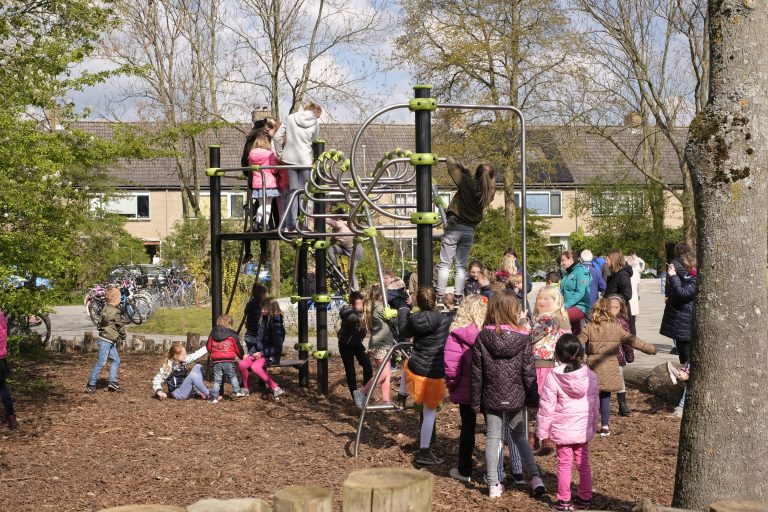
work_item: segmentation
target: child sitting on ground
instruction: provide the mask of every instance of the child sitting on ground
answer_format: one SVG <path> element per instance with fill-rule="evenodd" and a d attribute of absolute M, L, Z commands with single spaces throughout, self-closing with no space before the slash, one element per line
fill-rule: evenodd
<path fill-rule="evenodd" d="M 421 407 L 421 432 L 419 450 L 415 463 L 425 465 L 439 465 L 444 461 L 433 454 L 431 446 L 434 435 L 437 409 L 441 406 L 447 393 L 445 382 L 444 350 L 450 327 L 450 319 L 436 311 L 437 293 L 433 287 L 420 287 L 415 300 L 420 311 L 411 313 L 406 309 L 400 311 L 399 319 L 400 331 L 403 336 L 413 338 L 412 355 L 405 364 L 405 374 L 408 392 L 413 398 L 415 404 Z"/>
<path fill-rule="evenodd" d="M 98 358 L 86 386 L 86 393 L 95 393 L 97 381 L 101 369 L 105 366 L 108 359 L 112 361 L 110 368 L 108 390 L 115 392 L 124 391 L 117 383 L 119 369 L 121 361 L 117 348 L 117 342 L 125 342 L 126 336 L 125 326 L 129 321 L 119 307 L 121 300 L 121 291 L 117 288 L 109 288 L 105 294 L 106 305 L 101 313 L 98 326 L 99 333 L 98 344 Z"/>
<path fill-rule="evenodd" d="M 187 365 L 209 353 L 207 346 L 202 346 L 192 354 L 188 354 L 183 344 L 175 343 L 170 347 L 166 360 L 152 381 L 153 389 L 157 398 L 162 400 L 170 396 L 177 400 L 185 400 L 191 397 L 195 391 L 204 398 L 210 400 L 210 393 L 203 380 L 201 365 L 194 365 L 191 371 L 187 371 Z M 161 389 L 164 381 L 167 387 L 167 394 Z"/>
<path fill-rule="evenodd" d="M 237 398 L 247 396 L 241 390 L 235 369 L 236 360 L 243 357 L 243 352 L 239 342 L 237 333 L 232 329 L 233 321 L 231 315 L 220 315 L 217 321 L 217 325 L 210 334 L 206 346 L 213 363 L 214 381 L 210 401 L 215 404 L 221 401 L 220 392 L 224 373 L 228 378 Z"/>
<path fill-rule="evenodd" d="M 568 333 L 558 339 L 555 349 L 555 356 L 560 365 L 551 372 L 543 384 L 539 404 L 537 436 L 544 441 L 551 440 L 557 447 L 558 490 L 556 505 L 551 509 L 555 512 L 567 512 L 571 510 L 592 510 L 592 474 L 589 459 L 588 443 L 594 436 L 598 426 L 598 376 L 582 363 L 584 352 L 578 337 Z M 574 459 L 580 475 L 577 494 L 571 502 L 571 475 Z"/>

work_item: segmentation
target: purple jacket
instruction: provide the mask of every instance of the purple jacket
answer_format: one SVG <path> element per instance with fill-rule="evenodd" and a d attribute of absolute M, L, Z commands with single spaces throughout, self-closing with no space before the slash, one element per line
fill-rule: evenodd
<path fill-rule="evenodd" d="M 445 375 L 446 382 L 450 395 L 450 400 L 457 404 L 471 404 L 470 384 L 471 380 L 472 356 L 471 348 L 475 344 L 475 340 L 480 331 L 479 327 L 474 324 L 468 325 L 451 331 L 446 341 L 444 357 Z"/>
<path fill-rule="evenodd" d="M 590 441 L 595 434 L 599 423 L 599 387 L 597 375 L 585 365 L 578 370 L 568 373 L 564 373 L 565 366 L 556 367 L 545 380 L 542 388 L 537 419 L 537 431 L 539 439 L 551 439 L 557 445 L 583 444 Z"/>
<path fill-rule="evenodd" d="M 538 406 L 539 399 L 536 373 L 532 351 L 530 347 L 531 335 L 505 329 L 498 335 L 494 326 L 488 326 L 480 332 L 472 349 L 471 405 L 476 412 L 487 411 L 518 411 L 525 405 Z"/>

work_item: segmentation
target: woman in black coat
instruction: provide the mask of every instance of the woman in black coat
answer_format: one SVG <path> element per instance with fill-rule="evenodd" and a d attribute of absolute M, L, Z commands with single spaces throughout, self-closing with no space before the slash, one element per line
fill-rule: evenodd
<path fill-rule="evenodd" d="M 693 254 L 689 253 L 681 256 L 669 264 L 667 271 L 666 302 L 660 330 L 660 334 L 673 339 L 677 348 L 680 364 L 689 363 L 691 352 L 691 344 L 693 337 L 693 323 L 694 301 L 697 290 L 697 271 Z"/>
<path fill-rule="evenodd" d="M 631 334 L 636 336 L 636 331 L 635 322 L 636 318 L 635 313 L 631 311 L 630 305 L 630 301 L 633 297 L 631 279 L 633 272 L 632 268 L 626 261 L 622 252 L 615 249 L 608 253 L 605 264 L 609 269 L 604 296 L 618 295 L 623 298 L 628 309 L 628 322 Z"/>

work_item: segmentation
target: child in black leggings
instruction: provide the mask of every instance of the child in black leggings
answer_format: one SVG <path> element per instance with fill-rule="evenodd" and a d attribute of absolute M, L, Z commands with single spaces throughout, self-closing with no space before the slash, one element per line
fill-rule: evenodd
<path fill-rule="evenodd" d="M 356 373 L 354 362 L 356 358 L 363 369 L 363 383 L 367 383 L 372 377 L 372 367 L 364 345 L 364 341 L 366 334 L 366 329 L 362 326 L 363 296 L 358 290 L 350 293 L 349 304 L 342 307 L 340 313 L 341 327 L 337 333 L 339 352 L 343 362 L 348 386 L 351 394 L 354 399 L 354 392 L 357 388 Z"/>
<path fill-rule="evenodd" d="M 9 366 L 6 358 L 7 352 L 7 322 L 4 313 L 0 310 L 0 400 L 2 400 L 6 415 L 6 420 L 2 423 L 9 428 L 13 429 L 17 427 L 17 422 L 12 399 L 6 385 L 6 379 L 10 372 Z"/>

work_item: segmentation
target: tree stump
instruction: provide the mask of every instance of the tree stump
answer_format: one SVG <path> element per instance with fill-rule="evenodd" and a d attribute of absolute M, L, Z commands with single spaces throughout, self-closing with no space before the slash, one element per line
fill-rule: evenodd
<path fill-rule="evenodd" d="M 268 503 L 256 498 L 241 498 L 237 499 L 220 500 L 218 499 L 203 499 L 187 507 L 186 512 L 271 512 L 271 508 Z"/>
<path fill-rule="evenodd" d="M 85 332 L 84 331 L 83 346 L 85 352 L 91 352 L 97 350 L 97 337 L 94 337 L 93 332 L 89 331 Z"/>
<path fill-rule="evenodd" d="M 147 505 L 129 505 L 113 507 L 99 510 L 99 512 L 187 512 L 183 507 L 165 505 L 149 504 Z"/>
<path fill-rule="evenodd" d="M 309 486 L 289 486 L 278 491 L 275 495 L 273 502 L 273 512 L 332 512 L 332 490 L 324 488 Z"/>
<path fill-rule="evenodd" d="M 710 512 L 768 512 L 768 503 L 751 501 L 731 500 L 724 501 L 720 501 L 710 505 Z"/>
<path fill-rule="evenodd" d="M 200 338 L 200 334 L 188 332 L 187 334 L 186 345 L 185 347 L 188 352 L 193 352 L 198 349 L 201 345 Z"/>
<path fill-rule="evenodd" d="M 134 335 L 132 338 L 134 351 L 140 352 L 145 350 L 145 341 L 144 336 L 140 335 Z"/>
<path fill-rule="evenodd" d="M 350 512 L 426 512 L 432 510 L 433 481 L 433 475 L 427 472 L 410 469 L 384 468 L 375 468 L 352 472 L 343 485 L 343 512 Z"/>

